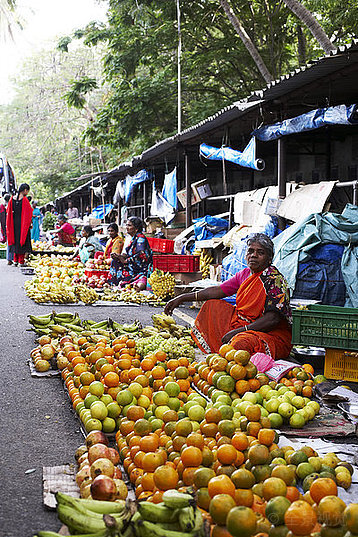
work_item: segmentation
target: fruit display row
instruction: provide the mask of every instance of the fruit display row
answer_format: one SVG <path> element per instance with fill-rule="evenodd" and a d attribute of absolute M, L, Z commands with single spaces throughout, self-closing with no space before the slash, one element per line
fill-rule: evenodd
<path fill-rule="evenodd" d="M 32 241 L 32 247 L 34 252 L 36 253 L 37 251 L 44 252 L 58 253 L 61 254 L 65 253 L 70 254 L 68 253 L 73 253 L 75 249 L 72 247 L 65 246 L 61 245 L 53 245 L 51 241 L 35 241 L 37 242 Z"/>
<path fill-rule="evenodd" d="M 94 259 L 89 259 L 85 264 L 85 268 L 90 271 L 97 270 L 97 271 L 108 270 L 111 264 L 111 260 L 110 258 L 106 258 L 105 259 L 104 254 L 98 253 L 96 258 Z"/>
<path fill-rule="evenodd" d="M 117 301 L 141 305 L 143 304 L 152 306 L 157 307 L 163 307 L 166 303 L 166 302 L 155 297 L 155 295 L 151 293 L 150 294 L 139 291 L 132 287 L 128 286 L 123 289 L 114 289 L 108 285 L 103 285 L 103 293 L 101 296 L 101 300 L 108 301 Z"/>
<path fill-rule="evenodd" d="M 81 301 L 86 304 L 92 304 L 98 300 L 99 296 L 96 291 L 82 284 L 73 286 L 72 284 L 66 284 L 63 282 L 39 283 L 35 277 L 31 280 L 29 280 L 24 283 L 24 288 L 28 297 L 32 299 L 37 303 L 69 304 Z"/>
<path fill-rule="evenodd" d="M 195 524 L 203 519 L 211 523 L 211 537 L 250 537 L 257 534 L 263 537 L 287 537 L 311 535 L 326 537 L 343 537 L 349 530 L 353 536 L 358 528 L 358 504 L 346 505 L 337 494 L 351 487 L 353 468 L 331 452 L 321 458 L 309 445 L 296 450 L 291 446 L 280 447 L 279 435 L 273 426 L 273 414 L 288 422 L 297 414 L 307 420 L 318 413 L 319 405 L 305 394 L 304 389 L 314 387 L 309 367 L 295 369 L 279 383 L 272 384 L 266 376 L 256 372 L 249 356 L 226 345 L 202 363 L 195 362 L 193 345 L 184 346 L 186 328 L 179 328 L 171 317 L 153 314 L 153 327 L 145 327 L 133 335 L 94 334 L 90 328 L 79 333 L 72 331 L 58 340 L 57 360 L 61 362 L 61 374 L 75 410 L 82 422 L 90 440 L 77 453 L 79 468 L 76 478 L 82 495 L 92 502 L 94 498 L 115 500 L 126 494 L 116 469 L 117 456 L 108 449 L 107 435 L 113 432 L 120 461 L 138 500 L 138 512 L 116 533 L 130 537 L 152 534 L 173 537 L 187 534 L 200 535 L 203 526 L 197 531 Z M 188 510 L 167 520 L 166 498 L 178 498 L 181 492 L 189 503 L 194 498 L 201 516 Z M 94 529 L 111 534 L 102 519 L 100 529 L 91 519 L 89 528 L 74 521 L 78 516 L 73 505 L 60 519 L 70 526 L 71 531 L 94 534 Z M 246 381 L 251 389 L 238 394 L 236 384 L 240 380 Z M 219 380 L 228 376 L 236 382 L 232 392 L 225 383 Z M 180 342 L 177 355 L 173 358 L 173 342 Z M 167 352 L 158 346 L 170 341 Z M 204 397 L 194 387 L 207 391 Z M 149 519 L 154 513 L 157 518 L 154 523 Z M 158 332 L 144 338 L 152 329 Z M 156 507 L 139 507 L 149 503 Z"/>

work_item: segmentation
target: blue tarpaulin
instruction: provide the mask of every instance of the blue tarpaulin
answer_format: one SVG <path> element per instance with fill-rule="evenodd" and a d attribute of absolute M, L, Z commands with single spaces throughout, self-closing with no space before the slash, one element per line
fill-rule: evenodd
<path fill-rule="evenodd" d="M 210 160 L 226 160 L 244 167 L 248 167 L 260 171 L 264 170 L 265 162 L 261 159 L 256 159 L 256 140 L 253 136 L 245 149 L 241 152 L 228 147 L 223 146 L 220 148 L 211 147 L 204 143 L 200 145 L 200 155 Z"/>
<path fill-rule="evenodd" d="M 125 200 L 126 204 L 129 200 L 130 196 L 135 186 L 141 183 L 150 179 L 150 174 L 144 169 L 139 171 L 136 175 L 132 176 L 128 175 L 125 179 L 124 191 L 125 193 Z"/>
<path fill-rule="evenodd" d="M 228 221 L 222 218 L 215 217 L 208 215 L 202 218 L 194 220 L 194 232 L 196 240 L 205 240 L 209 239 L 213 237 L 221 237 L 227 233 L 228 227 Z"/>
<path fill-rule="evenodd" d="M 279 122 L 272 125 L 260 127 L 252 133 L 261 141 L 270 141 L 275 140 L 283 136 L 312 130 L 329 125 L 351 125 L 358 124 L 358 104 L 353 104 L 349 106 L 345 105 L 316 109 L 302 115 Z"/>
<path fill-rule="evenodd" d="M 99 205 L 94 209 L 92 211 L 91 216 L 98 219 L 102 219 L 104 218 L 103 209 L 103 205 Z M 114 205 L 110 204 L 105 204 L 104 206 L 105 216 L 114 208 Z"/>
<path fill-rule="evenodd" d="M 341 261 L 341 269 L 347 292 L 346 306 L 358 307 L 358 207 L 348 203 L 341 215 L 327 212 L 322 214 L 316 213 L 309 216 L 289 227 L 274 239 L 275 253 L 273 263 L 285 277 L 291 290 L 295 288 L 299 263 L 306 263 L 310 258 L 311 251 L 316 247 L 326 244 L 342 245 L 344 248 Z"/>
<path fill-rule="evenodd" d="M 175 167 L 171 172 L 165 175 L 164 183 L 162 191 L 162 195 L 167 202 L 175 209 L 177 209 L 177 168 Z"/>

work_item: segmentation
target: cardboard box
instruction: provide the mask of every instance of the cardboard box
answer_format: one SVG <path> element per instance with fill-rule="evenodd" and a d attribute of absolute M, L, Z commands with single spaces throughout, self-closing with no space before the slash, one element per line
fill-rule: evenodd
<path fill-rule="evenodd" d="M 195 194 L 202 200 L 212 196 L 212 191 L 207 179 L 202 180 L 192 184 L 192 189 L 194 193 Z"/>
<path fill-rule="evenodd" d="M 202 279 L 202 275 L 201 272 L 193 272 L 189 273 L 175 273 L 175 279 L 176 283 L 185 285 L 186 284 L 194 282 Z"/>
<path fill-rule="evenodd" d="M 91 217 L 89 217 L 89 224 L 91 227 L 95 227 L 100 225 L 102 222 L 102 220 L 100 219 L 95 218 Z"/>
<path fill-rule="evenodd" d="M 163 220 L 157 217 L 147 217 L 145 220 L 146 228 L 146 232 L 149 234 L 155 234 L 157 229 L 158 228 L 162 228 L 163 224 L 164 224 Z"/>
<path fill-rule="evenodd" d="M 180 190 L 182 191 L 177 192 L 177 197 L 179 201 L 184 209 L 186 208 L 186 189 Z M 194 194 L 193 190 L 193 186 L 192 184 L 191 204 L 192 205 L 194 205 L 200 202 L 201 201 L 199 196 L 198 194 Z"/>

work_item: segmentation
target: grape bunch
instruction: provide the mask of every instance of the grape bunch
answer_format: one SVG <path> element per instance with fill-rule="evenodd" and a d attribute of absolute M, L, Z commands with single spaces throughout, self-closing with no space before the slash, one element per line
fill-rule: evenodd
<path fill-rule="evenodd" d="M 154 295 L 160 299 L 170 298 L 174 295 L 175 279 L 173 275 L 169 273 L 170 272 L 165 273 L 161 270 L 155 269 L 148 279 L 150 285 Z"/>
<path fill-rule="evenodd" d="M 162 350 L 167 354 L 168 358 L 179 358 L 180 356 L 184 356 L 190 359 L 195 357 L 195 351 L 192 345 L 176 338 L 162 338 L 159 334 L 148 337 L 140 338 L 136 340 L 136 351 L 143 357 L 158 350 Z"/>

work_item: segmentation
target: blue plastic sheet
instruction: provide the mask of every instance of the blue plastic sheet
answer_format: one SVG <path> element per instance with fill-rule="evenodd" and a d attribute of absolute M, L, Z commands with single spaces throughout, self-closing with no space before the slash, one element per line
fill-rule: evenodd
<path fill-rule="evenodd" d="M 226 160 L 244 167 L 248 167 L 260 171 L 264 170 L 265 162 L 261 159 L 256 159 L 256 140 L 253 136 L 243 152 L 238 151 L 231 148 L 223 146 L 220 148 L 216 148 L 203 143 L 200 146 L 200 155 L 210 160 Z"/>
<path fill-rule="evenodd" d="M 175 209 L 177 209 L 177 168 L 175 167 L 171 172 L 165 175 L 165 177 L 162 191 L 162 195 L 171 206 Z"/>
<path fill-rule="evenodd" d="M 93 209 L 91 215 L 95 218 L 99 219 L 103 219 L 104 218 L 104 214 L 105 212 L 105 217 L 114 207 L 114 205 L 110 204 L 105 204 L 104 207 L 104 212 L 103 209 L 103 205 L 100 205 Z"/>
<path fill-rule="evenodd" d="M 129 200 L 134 187 L 141 183 L 150 179 L 149 173 L 145 169 L 141 169 L 136 175 L 132 176 L 128 175 L 125 179 L 124 189 L 125 193 L 125 202 L 127 203 Z"/>
<path fill-rule="evenodd" d="M 252 133 L 261 141 L 270 141 L 275 140 L 283 136 L 312 130 L 329 125 L 350 125 L 358 123 L 358 117 L 357 113 L 358 109 L 358 104 L 353 104 L 349 106 L 345 105 L 316 109 L 305 114 L 276 123 L 272 125 L 260 127 Z"/>
<path fill-rule="evenodd" d="M 273 263 L 286 278 L 290 288 L 295 288 L 299 263 L 309 262 L 311 251 L 316 247 L 328 243 L 344 246 L 341 262 L 341 269 L 347 292 L 346 306 L 358 307 L 358 207 L 348 203 L 341 215 L 327 212 L 323 214 L 317 213 L 309 216 L 284 231 L 274 239 L 275 253 Z"/>
<path fill-rule="evenodd" d="M 194 220 L 194 232 L 196 240 L 205 240 L 209 239 L 213 237 L 220 237 L 226 234 L 228 227 L 228 221 L 224 219 L 210 216 L 210 214 L 202 218 Z"/>

